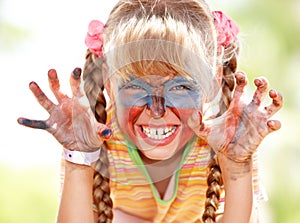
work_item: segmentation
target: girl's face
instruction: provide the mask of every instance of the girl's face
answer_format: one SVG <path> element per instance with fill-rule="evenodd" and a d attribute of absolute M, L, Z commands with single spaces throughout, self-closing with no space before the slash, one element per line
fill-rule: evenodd
<path fill-rule="evenodd" d="M 113 85 L 115 90 L 116 110 L 119 126 L 121 130 L 137 147 L 147 158 L 155 160 L 164 160 L 170 158 L 178 151 L 194 136 L 194 132 L 188 126 L 187 122 L 195 110 L 200 110 L 201 98 L 200 92 L 196 85 L 193 81 L 180 76 L 169 76 L 149 75 L 141 78 L 130 77 L 130 81 L 125 81 L 115 80 Z"/>

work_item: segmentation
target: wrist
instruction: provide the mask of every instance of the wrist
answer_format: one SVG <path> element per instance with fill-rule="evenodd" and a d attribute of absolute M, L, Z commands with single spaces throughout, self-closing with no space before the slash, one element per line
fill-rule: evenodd
<path fill-rule="evenodd" d="M 93 152 L 85 152 L 69 150 L 65 148 L 63 148 L 63 152 L 62 154 L 64 159 L 69 162 L 74 164 L 90 166 L 99 159 L 101 148 Z"/>
<path fill-rule="evenodd" d="M 229 158 L 224 154 L 219 152 L 218 154 L 217 152 L 217 159 L 221 169 L 223 178 L 224 178 L 224 182 L 227 179 L 235 180 L 239 178 L 241 178 L 247 175 L 252 174 L 252 159 L 247 160 L 247 162 L 237 162 Z"/>
<path fill-rule="evenodd" d="M 73 163 L 66 160 L 65 161 L 65 165 L 64 163 L 65 169 L 65 178 L 67 175 L 67 173 L 82 172 L 82 173 L 86 172 L 85 173 L 89 172 L 94 173 L 94 167 L 92 166 L 85 165 Z"/>

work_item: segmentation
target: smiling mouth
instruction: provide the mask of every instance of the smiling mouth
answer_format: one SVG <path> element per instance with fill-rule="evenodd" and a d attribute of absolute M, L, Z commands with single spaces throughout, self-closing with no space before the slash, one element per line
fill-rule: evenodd
<path fill-rule="evenodd" d="M 177 126 L 161 128 L 153 128 L 145 126 L 141 126 L 142 131 L 148 138 L 156 140 L 163 140 L 171 136 L 176 132 Z"/>

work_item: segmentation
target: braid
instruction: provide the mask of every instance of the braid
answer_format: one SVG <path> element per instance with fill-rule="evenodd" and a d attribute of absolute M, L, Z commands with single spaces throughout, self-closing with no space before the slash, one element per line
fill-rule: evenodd
<path fill-rule="evenodd" d="M 86 61 L 83 74 L 83 78 L 85 82 L 84 85 L 84 89 L 89 100 L 90 106 L 97 120 L 101 123 L 106 123 L 106 101 L 103 92 L 104 87 L 103 84 L 103 79 L 101 73 L 101 67 L 103 62 L 99 58 L 95 58 L 95 57 L 88 49 L 86 56 Z"/>
<path fill-rule="evenodd" d="M 239 49 L 235 42 L 224 49 L 223 64 L 222 88 L 222 100 L 220 100 L 220 105 L 219 103 L 220 111 L 219 115 L 220 115 L 226 111 L 232 99 L 232 94 L 235 87 L 235 80 L 234 73 L 236 72 L 237 66 L 237 54 Z"/>
<path fill-rule="evenodd" d="M 102 123 L 106 123 L 106 102 L 103 91 L 103 80 L 101 71 L 101 68 L 103 61 L 95 57 L 88 49 L 86 56 L 86 61 L 83 74 L 84 84 L 84 89 L 89 100 L 91 108 L 98 122 Z M 93 193 L 94 203 L 97 207 L 99 215 L 97 221 L 99 223 L 103 222 L 107 223 L 112 222 L 113 215 L 112 208 L 113 205 L 112 200 L 110 197 L 109 174 L 109 162 L 107 154 L 107 147 L 105 141 L 101 150 L 100 157 L 96 164 L 95 168 L 93 189 Z"/>
<path fill-rule="evenodd" d="M 209 166 L 210 171 L 209 172 L 207 179 L 208 188 L 206 192 L 206 196 L 207 198 L 205 204 L 205 209 L 204 213 L 202 217 L 203 222 L 207 223 L 211 223 L 215 222 L 216 216 L 216 212 L 218 208 L 219 204 L 220 194 L 220 188 L 223 183 L 221 174 L 221 170 L 218 164 L 217 163 L 215 158 L 213 158 L 210 163 Z"/>
<path fill-rule="evenodd" d="M 216 156 L 212 150 L 212 152 L 214 157 L 211 161 L 208 167 L 209 171 L 207 179 L 207 183 L 208 187 L 206 192 L 206 196 L 205 209 L 202 219 L 204 223 L 214 223 L 216 218 L 216 212 L 218 208 L 219 204 L 220 193 L 220 189 L 223 184 L 222 176 L 221 174 L 221 170 L 216 160 Z M 237 54 L 239 49 L 236 42 L 224 49 L 223 62 L 222 91 L 222 98 L 219 104 L 220 111 L 218 116 L 223 114 L 229 106 L 232 100 L 233 91 L 235 87 L 235 79 L 234 74 L 237 68 Z"/>

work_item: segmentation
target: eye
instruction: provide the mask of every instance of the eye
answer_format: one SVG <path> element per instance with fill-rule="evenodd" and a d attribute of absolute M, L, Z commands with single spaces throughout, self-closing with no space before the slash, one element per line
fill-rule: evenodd
<path fill-rule="evenodd" d="M 185 85 L 181 84 L 183 85 L 178 85 L 174 86 L 169 90 L 174 91 L 181 91 L 186 90 L 190 90 L 193 88 L 191 86 Z"/>
<path fill-rule="evenodd" d="M 142 87 L 138 85 L 132 84 L 128 84 L 130 85 L 126 85 L 125 88 L 126 89 L 142 89 Z"/>

